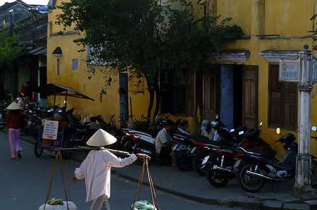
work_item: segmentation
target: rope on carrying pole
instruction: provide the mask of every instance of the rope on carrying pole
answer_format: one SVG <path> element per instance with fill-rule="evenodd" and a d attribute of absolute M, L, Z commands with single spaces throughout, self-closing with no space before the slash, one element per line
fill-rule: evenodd
<path fill-rule="evenodd" d="M 49 198 L 52 188 L 54 178 L 56 170 L 57 162 L 58 161 L 60 162 L 61 168 L 62 177 L 64 190 L 66 200 L 67 210 L 69 210 L 68 199 L 68 195 L 70 196 L 66 181 L 65 174 L 65 170 L 63 161 L 62 157 L 61 150 L 57 150 L 56 156 L 54 161 L 53 164 L 51 172 L 49 184 L 48 191 L 46 195 L 45 203 L 44 206 L 44 210 L 46 209 L 47 201 L 48 203 Z"/>
<path fill-rule="evenodd" d="M 148 160 L 145 160 L 142 166 L 138 183 L 138 186 L 136 195 L 134 203 L 141 198 L 140 197 L 140 196 L 143 184 L 145 169 L 146 171 L 148 176 L 148 180 L 151 193 L 151 195 L 153 206 L 155 206 L 156 209 L 158 205 L 157 200 L 157 198 L 153 181 L 151 174 L 149 169 Z"/>

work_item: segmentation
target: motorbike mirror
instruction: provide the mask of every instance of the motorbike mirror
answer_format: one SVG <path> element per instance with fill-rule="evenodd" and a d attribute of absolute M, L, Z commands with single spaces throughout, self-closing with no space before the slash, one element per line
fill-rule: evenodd
<path fill-rule="evenodd" d="M 281 133 L 281 131 L 279 127 L 277 128 L 276 129 L 276 134 L 280 135 Z"/>
<path fill-rule="evenodd" d="M 317 126 L 312 126 L 311 130 L 315 132 L 317 131 Z"/>
<path fill-rule="evenodd" d="M 243 135 L 244 133 L 244 131 L 240 131 L 239 134 L 239 135 Z"/>
<path fill-rule="evenodd" d="M 260 122 L 259 125 L 259 127 L 262 127 L 263 126 L 263 122 Z"/>
<path fill-rule="evenodd" d="M 230 132 L 234 132 L 236 130 L 234 129 L 230 129 Z"/>

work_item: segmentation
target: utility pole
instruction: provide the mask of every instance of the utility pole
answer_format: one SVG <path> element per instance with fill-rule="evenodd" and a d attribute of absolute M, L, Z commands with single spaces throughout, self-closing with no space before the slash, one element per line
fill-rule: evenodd
<path fill-rule="evenodd" d="M 296 171 L 295 184 L 293 189 L 294 195 L 303 198 L 310 198 L 314 195 L 314 191 L 311 186 L 311 167 L 310 144 L 310 136 L 311 104 L 311 93 L 312 89 L 313 59 L 312 52 L 308 50 L 308 46 L 304 45 L 304 50 L 299 53 L 300 65 L 299 79 L 298 88 L 299 97 L 298 98 L 299 103 L 298 112 L 298 142 L 299 146 L 298 151 L 296 166 Z"/>

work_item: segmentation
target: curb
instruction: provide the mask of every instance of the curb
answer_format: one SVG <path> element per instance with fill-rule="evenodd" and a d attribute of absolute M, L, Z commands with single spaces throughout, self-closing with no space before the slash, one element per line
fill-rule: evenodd
<path fill-rule="evenodd" d="M 244 209 L 260 209 L 262 205 L 263 206 L 262 202 L 258 201 L 246 202 L 242 202 L 234 200 L 228 200 L 208 199 L 190 195 L 165 188 L 154 184 L 155 188 L 156 189 L 163 192 L 179 197 L 189 200 L 205 204 L 214 205 L 224 205 L 230 207 L 241 207 Z M 113 173 L 125 179 L 138 183 L 138 179 L 133 178 L 133 177 L 125 175 L 113 169 Z M 143 184 L 149 186 L 149 182 L 144 181 Z"/>
<path fill-rule="evenodd" d="M 280 201 L 272 200 L 255 200 L 251 197 L 249 202 L 229 199 L 228 200 L 210 199 L 198 197 L 183 193 L 163 187 L 154 184 L 155 188 L 159 191 L 164 192 L 168 194 L 189 200 L 200 203 L 212 205 L 221 205 L 229 207 L 239 207 L 245 209 L 270 209 L 274 210 L 289 209 L 317 209 L 317 200 L 313 200 L 306 202 L 302 204 L 296 203 L 289 203 Z M 126 175 L 122 173 L 117 170 L 112 170 L 112 173 L 118 175 L 118 176 L 133 182 L 138 183 L 139 180 L 133 177 Z M 74 155 L 70 158 L 74 161 L 80 162 L 83 160 L 79 157 Z M 22 136 L 21 139 L 22 140 L 34 145 L 34 141 L 31 140 Z M 149 187 L 149 182 L 145 181 L 144 180 L 143 184 Z M 2 131 L 3 134 L 8 132 Z M 271 205 L 273 204 L 280 203 L 277 205 Z"/>

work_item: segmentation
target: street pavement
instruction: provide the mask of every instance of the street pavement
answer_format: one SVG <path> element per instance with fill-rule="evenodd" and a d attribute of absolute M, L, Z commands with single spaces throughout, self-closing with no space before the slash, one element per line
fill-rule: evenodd
<path fill-rule="evenodd" d="M 48 187 L 49 178 L 54 157 L 51 153 L 45 152 L 41 158 L 36 158 L 33 151 L 34 147 L 32 144 L 22 141 L 23 150 L 22 153 L 22 159 L 17 161 L 12 161 L 10 158 L 8 142 L 8 136 L 4 133 L 0 133 L 0 163 L 1 167 L 0 174 L 0 210 L 34 210 L 44 203 Z M 128 210 L 135 196 L 137 187 L 136 183 L 128 180 L 114 173 L 111 182 L 111 194 L 110 203 L 113 210 Z M 158 201 L 159 207 L 163 210 L 191 210 L 195 209 L 200 210 L 209 210 L 213 209 L 226 210 L 232 209 L 237 210 L 240 208 L 232 208 L 215 205 L 209 205 L 200 203 L 174 196 L 170 194 L 158 191 Z M 85 203 L 85 198 L 86 194 L 85 189 L 84 182 L 80 181 L 76 184 L 69 183 L 74 170 L 81 163 L 70 160 L 66 160 L 66 175 L 72 201 L 76 204 L 79 210 L 89 210 L 90 203 Z M 57 169 L 50 198 L 65 198 L 63 188 L 60 170 Z M 143 187 L 142 199 L 146 199 L 150 200 L 149 187 Z M 126 171 L 129 168 L 139 171 L 141 167 L 138 165 L 125 167 Z M 119 171 L 122 169 L 115 169 Z"/>

